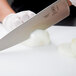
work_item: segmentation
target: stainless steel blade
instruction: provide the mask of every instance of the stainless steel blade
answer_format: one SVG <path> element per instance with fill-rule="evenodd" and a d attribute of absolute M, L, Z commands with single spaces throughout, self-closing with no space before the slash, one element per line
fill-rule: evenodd
<path fill-rule="evenodd" d="M 43 10 L 40 12 L 35 16 L 23 24 L 17 28 L 13 30 L 13 31 L 8 34 L 3 38 L 0 40 L 0 50 L 3 50 L 10 47 L 22 42 L 27 39 L 34 30 L 39 29 L 45 29 L 49 27 L 54 24 L 55 24 L 60 21 L 64 19 L 65 17 L 69 16 L 70 12 L 68 4 L 66 0 L 59 0 L 57 1 Z"/>

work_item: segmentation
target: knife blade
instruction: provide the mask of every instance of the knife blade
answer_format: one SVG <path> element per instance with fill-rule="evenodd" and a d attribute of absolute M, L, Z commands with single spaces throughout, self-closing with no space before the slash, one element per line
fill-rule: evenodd
<path fill-rule="evenodd" d="M 50 5 L 41 11 L 35 16 L 26 22 L 15 29 L 9 33 L 4 37 L 1 39 L 0 40 L 0 51 L 8 48 L 13 46 L 22 42 L 28 38 L 29 38 L 30 35 L 34 30 L 39 29 L 46 29 L 54 24 L 55 24 L 62 20 L 68 16 L 69 16 L 70 12 L 69 6 L 66 0 L 59 0 L 57 1 L 51 5 Z"/>

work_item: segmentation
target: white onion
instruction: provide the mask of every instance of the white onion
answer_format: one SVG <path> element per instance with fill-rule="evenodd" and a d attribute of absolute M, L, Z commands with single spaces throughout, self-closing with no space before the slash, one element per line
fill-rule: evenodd
<path fill-rule="evenodd" d="M 0 39 L 4 37 L 8 32 L 4 29 L 3 24 L 0 23 Z"/>
<path fill-rule="evenodd" d="M 31 35 L 30 38 L 23 42 L 22 44 L 26 46 L 33 47 L 37 47 L 47 45 L 50 43 L 50 37 L 48 32 L 44 30 L 38 30 L 34 31 Z"/>
<path fill-rule="evenodd" d="M 76 38 L 72 40 L 71 44 L 71 48 L 74 55 L 76 55 Z"/>
<path fill-rule="evenodd" d="M 59 45 L 58 48 L 59 53 L 66 56 L 73 57 L 74 55 L 72 52 L 71 48 L 70 43 L 66 43 Z"/>
<path fill-rule="evenodd" d="M 71 39 L 73 40 L 69 43 L 65 43 L 58 46 L 58 49 L 60 53 L 67 56 L 71 56 L 76 57 L 76 37 L 75 39 Z"/>
<path fill-rule="evenodd" d="M 76 0 L 70 0 L 73 5 L 76 6 Z"/>
<path fill-rule="evenodd" d="M 27 10 L 29 11 L 22 11 L 18 13 L 14 14 L 13 13 L 8 15 L 8 16 L 5 17 L 3 21 L 3 25 L 7 32 L 9 32 L 13 30 L 28 20 L 36 15 L 34 12 Z"/>

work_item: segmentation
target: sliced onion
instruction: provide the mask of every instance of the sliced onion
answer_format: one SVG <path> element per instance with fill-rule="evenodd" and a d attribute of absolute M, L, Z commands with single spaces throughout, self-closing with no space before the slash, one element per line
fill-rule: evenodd
<path fill-rule="evenodd" d="M 67 56 L 71 56 L 76 57 L 76 39 L 71 39 L 73 40 L 69 43 L 65 43 L 58 46 L 58 49 L 61 55 L 62 54 Z"/>
<path fill-rule="evenodd" d="M 49 33 L 47 31 L 43 30 L 38 30 L 34 31 L 31 35 L 30 38 L 23 42 L 22 44 L 26 46 L 33 47 L 37 47 L 47 45 L 51 42 L 50 39 Z"/>

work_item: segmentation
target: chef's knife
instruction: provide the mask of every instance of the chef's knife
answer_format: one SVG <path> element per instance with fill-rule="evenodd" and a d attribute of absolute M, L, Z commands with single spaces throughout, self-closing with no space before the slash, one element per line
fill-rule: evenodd
<path fill-rule="evenodd" d="M 69 6 L 67 1 L 65 0 L 59 0 L 57 1 L 51 5 L 50 5 L 41 11 L 35 16 L 26 22 L 15 29 L 9 33 L 4 37 L 1 39 L 0 40 L 0 51 L 13 46 L 17 44 L 22 42 L 27 39 L 34 30 L 39 29 L 46 29 L 54 24 L 55 24 L 62 20 L 68 16 L 69 16 L 70 12 Z"/>

